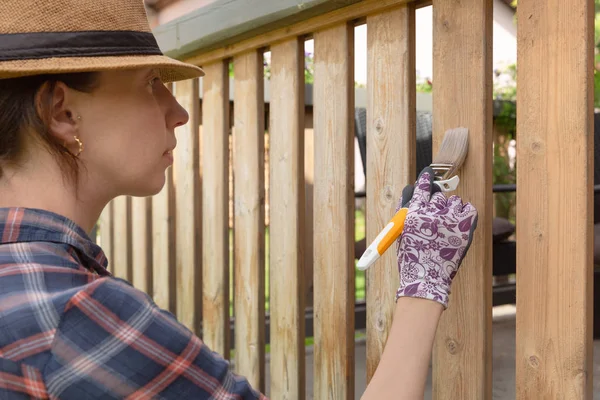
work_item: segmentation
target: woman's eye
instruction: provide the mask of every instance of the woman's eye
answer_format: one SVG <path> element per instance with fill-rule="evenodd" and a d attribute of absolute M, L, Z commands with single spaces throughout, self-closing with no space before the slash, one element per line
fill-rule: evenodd
<path fill-rule="evenodd" d="M 161 78 L 155 77 L 153 78 L 152 79 L 148 81 L 148 86 L 152 89 L 157 81 Z"/>

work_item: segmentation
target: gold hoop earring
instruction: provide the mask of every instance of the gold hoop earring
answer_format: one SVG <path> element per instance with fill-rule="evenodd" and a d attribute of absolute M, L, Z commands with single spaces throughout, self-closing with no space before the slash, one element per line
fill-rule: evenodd
<path fill-rule="evenodd" d="M 77 157 L 81 154 L 84 149 L 83 143 L 80 140 L 77 136 L 74 136 L 74 140 L 78 143 L 79 149 L 79 150 L 76 156 Z"/>

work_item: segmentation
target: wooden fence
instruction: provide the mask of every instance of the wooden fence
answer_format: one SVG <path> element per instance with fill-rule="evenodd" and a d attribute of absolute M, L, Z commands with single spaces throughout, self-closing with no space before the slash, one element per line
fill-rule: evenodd
<path fill-rule="evenodd" d="M 132 280 L 134 285 L 151 294 L 160 306 L 173 311 L 183 323 L 201 335 L 208 346 L 227 357 L 235 345 L 235 370 L 249 378 L 253 386 L 265 391 L 265 318 L 268 313 L 270 334 L 271 399 L 305 399 L 305 312 L 303 290 L 304 180 L 304 39 L 315 39 L 314 102 L 314 399 L 354 399 L 354 195 L 353 191 L 354 25 L 368 24 L 368 96 L 367 239 L 371 241 L 392 214 L 404 185 L 415 180 L 415 8 L 424 5 L 406 0 L 344 1 L 311 14 L 300 14 L 294 22 L 201 49 L 181 57 L 206 69 L 201 88 L 197 80 L 173 84 L 174 95 L 191 114 L 191 122 L 177 131 L 178 148 L 163 191 L 151 199 L 117 198 L 107 207 L 100 222 L 100 239 L 116 275 Z M 592 399 L 592 232 L 593 0 L 520 0 L 518 6 L 518 151 L 517 232 L 518 242 L 516 364 L 517 399 Z M 455 281 L 449 309 L 443 314 L 435 344 L 433 364 L 434 399 L 492 399 L 492 11 L 492 0 L 433 0 L 433 91 L 434 153 L 447 129 L 463 125 L 470 130 L 469 154 L 461 173 L 460 195 L 477 206 L 481 219 L 470 251 Z M 367 277 L 367 379 L 376 368 L 390 329 L 398 280 L 394 251 L 389 251 Z M 267 123 L 270 137 L 270 252 L 265 252 L 263 134 Z M 228 141 L 231 125 L 233 137 L 234 235 L 230 236 L 228 222 Z M 268 49 L 272 54 L 270 120 L 264 121 L 263 54 Z M 230 122 L 228 63 L 234 65 L 235 111 Z M 265 259 L 270 260 L 269 311 L 265 312 Z M 234 342 L 230 341 L 230 294 L 235 318 Z"/>

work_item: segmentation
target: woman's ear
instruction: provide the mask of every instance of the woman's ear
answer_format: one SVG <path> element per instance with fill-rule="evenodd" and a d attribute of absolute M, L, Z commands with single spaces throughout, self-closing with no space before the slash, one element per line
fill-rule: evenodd
<path fill-rule="evenodd" d="M 36 95 L 36 105 L 38 113 L 47 127 L 49 135 L 60 143 L 70 143 L 74 141 L 74 137 L 77 135 L 79 122 L 78 116 L 74 113 L 71 103 L 71 91 L 63 82 L 45 82 Z"/>

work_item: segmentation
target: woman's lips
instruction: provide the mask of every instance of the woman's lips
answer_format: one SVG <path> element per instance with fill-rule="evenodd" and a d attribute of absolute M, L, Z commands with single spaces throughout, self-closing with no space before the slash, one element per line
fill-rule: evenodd
<path fill-rule="evenodd" d="M 168 150 L 164 152 L 163 155 L 165 157 L 169 160 L 170 163 L 173 163 L 173 154 L 172 150 Z"/>

